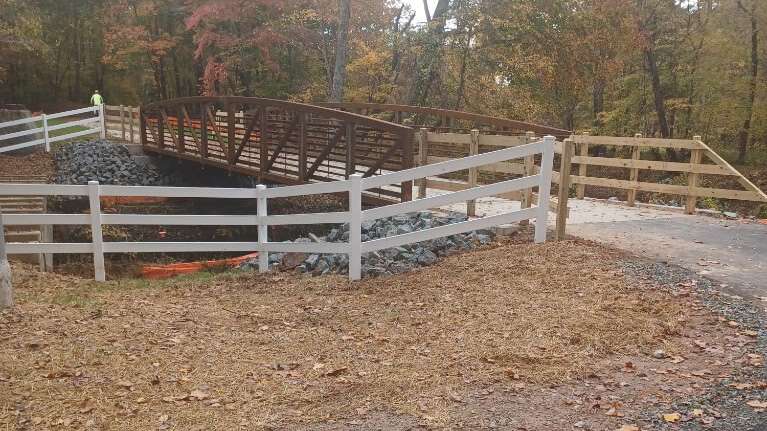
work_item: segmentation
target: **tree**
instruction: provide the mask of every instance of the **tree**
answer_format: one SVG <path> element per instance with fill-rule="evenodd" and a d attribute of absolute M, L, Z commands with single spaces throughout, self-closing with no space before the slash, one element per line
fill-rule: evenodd
<path fill-rule="evenodd" d="M 753 111 L 756 94 L 759 61 L 758 54 L 759 30 L 757 20 L 757 0 L 751 0 L 750 8 L 746 8 L 741 0 L 736 0 L 737 8 L 747 15 L 750 26 L 750 70 L 748 88 L 748 95 L 746 105 L 746 112 L 741 129 L 738 135 L 738 150 L 737 163 L 744 163 L 746 158 L 748 145 L 750 140 L 751 123 L 753 115 Z"/>
<path fill-rule="evenodd" d="M 335 62 L 330 99 L 331 102 L 341 102 L 343 98 L 346 75 L 349 27 L 351 9 L 350 0 L 339 0 L 339 15 L 338 28 L 336 36 L 336 43 Z"/>

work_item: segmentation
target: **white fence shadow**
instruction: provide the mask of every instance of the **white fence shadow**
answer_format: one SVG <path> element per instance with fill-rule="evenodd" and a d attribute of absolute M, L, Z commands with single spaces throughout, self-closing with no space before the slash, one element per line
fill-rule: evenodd
<path fill-rule="evenodd" d="M 91 225 L 92 241 L 88 243 L 5 243 L 7 254 L 66 253 L 92 253 L 94 257 L 95 279 L 105 281 L 104 253 L 192 252 L 259 252 L 259 270 L 268 271 L 268 252 L 280 252 L 349 254 L 349 279 L 361 279 L 362 254 L 373 251 L 535 218 L 535 242 L 546 241 L 548 204 L 551 184 L 555 137 L 548 136 L 538 142 L 376 176 L 364 178 L 359 174 L 350 176 L 348 180 L 304 185 L 269 188 L 260 184 L 255 189 L 239 188 L 154 187 L 102 185 L 94 181 L 84 185 L 0 184 L 0 195 L 88 196 L 90 204 L 90 214 L 13 214 L 0 217 L 0 230 L 4 222 L 8 225 Z M 539 154 L 541 155 L 541 169 L 537 174 L 441 195 L 366 210 L 362 211 L 362 191 L 370 189 Z M 362 222 L 530 188 L 538 186 L 539 190 L 539 205 L 506 213 L 363 242 L 361 234 Z M 257 215 L 175 215 L 107 214 L 100 211 L 100 196 L 129 196 L 190 198 L 257 199 Z M 102 225 L 173 225 L 258 226 L 258 242 L 103 242 Z M 328 224 L 350 223 L 349 243 L 326 242 L 314 243 L 268 242 L 267 225 Z M 267 215 L 267 199 L 303 196 L 328 193 L 349 193 L 349 211 L 283 215 Z"/>

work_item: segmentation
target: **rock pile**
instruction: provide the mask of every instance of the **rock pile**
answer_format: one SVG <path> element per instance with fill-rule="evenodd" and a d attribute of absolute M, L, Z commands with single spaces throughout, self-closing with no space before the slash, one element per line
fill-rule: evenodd
<path fill-rule="evenodd" d="M 58 173 L 55 182 L 61 184 L 85 184 L 89 181 L 98 181 L 103 184 L 118 185 L 143 185 L 147 186 L 160 185 L 166 183 L 159 171 L 149 164 L 137 162 L 131 155 L 126 147 L 122 145 L 99 140 L 90 142 L 81 142 L 60 146 L 54 156 Z"/>
<path fill-rule="evenodd" d="M 362 276 L 378 276 L 406 272 L 416 267 L 430 265 L 436 262 L 439 256 L 444 256 L 459 251 L 468 250 L 478 245 L 487 244 L 493 240 L 494 232 L 487 230 L 480 230 L 382 250 L 363 254 L 362 259 Z M 431 211 L 422 211 L 362 223 L 362 242 L 465 221 L 466 215 L 435 216 Z M 272 253 L 269 256 L 270 264 L 284 269 L 294 269 L 300 272 L 321 275 L 331 273 L 347 274 L 349 261 L 347 254 L 318 254 Z M 348 224 L 330 231 L 327 236 L 312 239 L 308 238 L 300 238 L 294 242 L 348 242 L 349 234 Z M 242 263 L 241 268 L 248 269 L 257 269 L 257 259 Z"/>

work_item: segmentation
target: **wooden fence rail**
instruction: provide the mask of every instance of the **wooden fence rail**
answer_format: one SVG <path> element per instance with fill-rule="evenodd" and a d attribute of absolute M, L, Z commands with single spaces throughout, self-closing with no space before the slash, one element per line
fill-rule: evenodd
<path fill-rule="evenodd" d="M 583 198 L 585 186 L 595 186 L 625 190 L 629 191 L 627 205 L 634 205 L 636 192 L 650 192 L 677 195 L 684 197 L 686 213 L 691 214 L 695 211 L 698 198 L 712 198 L 767 202 L 767 195 L 697 137 L 691 140 L 675 139 L 644 138 L 639 135 L 629 138 L 581 135 L 573 135 L 571 139 L 572 145 L 580 147 L 577 155 L 570 157 L 569 163 L 579 164 L 578 175 L 570 175 L 570 183 L 577 185 L 576 197 Z M 674 162 L 647 160 L 641 159 L 642 151 L 648 149 L 662 149 L 685 150 L 689 162 Z M 686 185 L 666 184 L 642 180 L 640 173 L 644 171 L 687 174 Z M 701 180 L 703 175 L 733 177 L 742 186 L 742 190 L 726 189 L 702 186 Z M 624 168 L 629 170 L 629 179 L 622 179 L 588 176 L 588 166 Z M 632 158 L 623 158 L 615 156 L 589 156 L 591 149 L 607 147 L 621 148 L 630 151 Z M 556 173 L 554 182 L 560 181 Z"/>
<path fill-rule="evenodd" d="M 9 254 L 56 253 L 92 253 L 94 258 L 95 279 L 105 281 L 104 253 L 202 252 L 259 252 L 259 267 L 262 272 L 268 270 L 268 252 L 344 253 L 349 255 L 349 275 L 352 280 L 360 279 L 362 253 L 438 238 L 523 220 L 536 219 L 535 241 L 546 241 L 547 221 L 547 207 L 543 205 L 483 218 L 362 242 L 361 222 L 427 209 L 536 186 L 541 190 L 541 202 L 548 202 L 554 153 L 554 137 L 550 136 L 536 142 L 449 161 L 368 177 L 356 172 L 345 180 L 294 186 L 267 188 L 261 185 L 253 189 L 230 188 L 156 187 L 102 185 L 94 181 L 84 185 L 5 184 L 0 187 L 0 195 L 45 196 L 80 196 L 89 198 L 90 214 L 10 214 L 3 218 L 6 225 L 90 225 L 93 239 L 88 243 L 9 243 L 6 248 Z M 470 169 L 500 161 L 529 157 L 540 154 L 543 168 L 536 174 L 460 191 L 366 210 L 362 210 L 363 191 L 378 189 L 393 184 L 411 183 L 417 179 Z M 101 211 L 100 202 L 102 196 L 136 196 L 202 198 L 253 199 L 257 200 L 257 215 L 176 215 L 108 214 Z M 102 225 L 185 225 L 258 226 L 258 242 L 104 242 Z M 310 243 L 268 242 L 266 227 L 272 225 L 350 223 L 349 243 Z M 327 193 L 347 193 L 349 197 L 349 211 L 283 215 L 267 215 L 268 199 Z"/>
<path fill-rule="evenodd" d="M 140 125 L 139 108 L 130 106 L 121 105 L 117 106 L 113 105 L 105 105 L 104 112 L 104 120 L 108 135 L 112 137 L 120 137 L 123 141 L 131 143 L 141 143 L 139 133 Z"/>

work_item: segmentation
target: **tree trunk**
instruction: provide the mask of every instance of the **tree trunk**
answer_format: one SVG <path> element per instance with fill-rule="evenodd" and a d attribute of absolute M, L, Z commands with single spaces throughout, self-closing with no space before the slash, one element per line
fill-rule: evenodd
<path fill-rule="evenodd" d="M 738 152 L 737 163 L 745 163 L 750 135 L 750 130 L 756 93 L 756 84 L 758 72 L 758 31 L 756 13 L 756 0 L 752 0 L 750 15 L 750 34 L 751 38 L 750 55 L 751 63 L 750 72 L 749 93 L 746 108 L 746 117 L 738 137 Z M 738 6 L 745 11 L 739 0 Z"/>
<path fill-rule="evenodd" d="M 439 0 L 431 19 L 428 24 L 424 53 L 421 59 L 416 60 L 415 72 L 408 93 L 408 104 L 412 105 L 421 106 L 425 105 L 433 83 L 438 80 L 438 68 L 441 62 L 441 54 L 445 38 L 445 28 L 447 21 L 447 16 L 450 6 L 450 0 Z"/>
<path fill-rule="evenodd" d="M 665 96 L 661 85 L 659 73 L 654 53 L 654 48 L 651 46 L 647 46 L 644 51 L 645 62 L 648 73 L 650 74 L 654 98 L 654 102 L 659 128 L 661 133 L 661 137 L 666 138 L 670 137 L 670 131 L 667 119 L 665 107 Z"/>
<path fill-rule="evenodd" d="M 330 102 L 341 102 L 343 98 L 346 74 L 350 13 L 350 4 L 351 0 L 339 0 L 339 23 L 336 38 L 336 42 L 335 63 L 330 98 Z"/>
<path fill-rule="evenodd" d="M 604 95 L 606 84 L 605 80 L 602 78 L 598 78 L 594 83 L 592 95 L 593 107 L 593 123 L 594 127 L 601 127 L 601 122 L 599 118 L 600 113 L 604 112 Z"/>
<path fill-rule="evenodd" d="M 454 108 L 456 110 L 460 110 L 464 96 L 465 88 L 465 80 L 468 58 L 471 46 L 472 32 L 472 28 L 468 26 L 467 31 L 466 45 L 463 52 L 460 70 L 459 81 L 459 85 L 457 93 L 457 97 Z"/>

